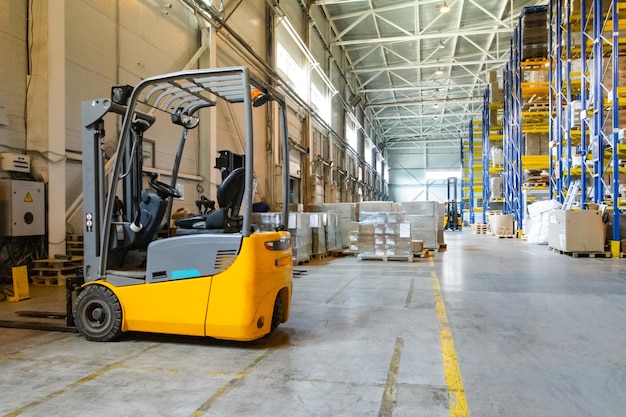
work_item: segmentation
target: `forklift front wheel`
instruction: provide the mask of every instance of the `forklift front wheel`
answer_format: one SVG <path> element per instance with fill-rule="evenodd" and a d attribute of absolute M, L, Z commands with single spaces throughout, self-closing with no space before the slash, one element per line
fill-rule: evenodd
<path fill-rule="evenodd" d="M 103 342 L 112 340 L 121 334 L 122 318 L 122 312 L 121 305 L 116 295 L 109 288 L 96 284 L 86 286 L 76 298 L 75 319 L 76 326 L 80 333 L 84 335 L 87 340 Z"/>

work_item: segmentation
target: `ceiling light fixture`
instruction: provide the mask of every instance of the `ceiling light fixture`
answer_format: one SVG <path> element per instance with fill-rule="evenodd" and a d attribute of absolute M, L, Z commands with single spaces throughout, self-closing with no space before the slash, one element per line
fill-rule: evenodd
<path fill-rule="evenodd" d="M 440 13 L 444 14 L 449 12 L 450 11 L 450 7 L 447 4 L 445 0 L 440 8 Z"/>
<path fill-rule="evenodd" d="M 435 71 L 435 75 L 443 75 L 443 71 L 441 67 L 440 67 Z"/>

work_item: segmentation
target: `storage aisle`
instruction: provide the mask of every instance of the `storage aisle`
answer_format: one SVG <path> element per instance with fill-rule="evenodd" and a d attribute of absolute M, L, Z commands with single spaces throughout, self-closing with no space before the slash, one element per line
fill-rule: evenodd
<path fill-rule="evenodd" d="M 114 343 L 91 343 L 76 334 L 0 329 L 0 415 L 38 416 L 42 415 L 189 416 L 395 416 L 480 416 L 621 416 L 626 408 L 626 359 L 623 353 L 626 336 L 626 276 L 624 259 L 574 258 L 549 252 L 546 247 L 532 247 L 514 239 L 503 239 L 464 232 L 445 232 L 449 251 L 408 262 L 359 261 L 354 257 L 328 258 L 295 267 L 294 296 L 290 320 L 271 336 L 253 343 L 235 343 L 196 338 L 131 334 Z"/>
<path fill-rule="evenodd" d="M 516 239 L 501 239 L 483 235 L 461 235 L 446 234 L 449 250 L 443 261 L 437 265 L 471 415 L 476 416 L 549 416 L 553 417 L 592 416 L 623 416 L 626 405 L 626 356 L 624 352 L 626 337 L 626 259 L 606 258 L 576 258 L 550 252 L 546 246 L 528 245 Z"/>

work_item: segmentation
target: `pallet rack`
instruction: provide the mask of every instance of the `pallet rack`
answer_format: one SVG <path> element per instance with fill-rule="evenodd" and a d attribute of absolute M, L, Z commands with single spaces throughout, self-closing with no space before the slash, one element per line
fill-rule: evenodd
<path fill-rule="evenodd" d="M 532 15 L 548 14 L 547 6 L 525 7 L 520 15 L 510 43 L 510 56 L 503 72 L 503 85 L 504 95 L 507 99 L 504 104 L 503 127 L 503 143 L 504 157 L 503 178 L 504 198 L 503 213 L 513 215 L 518 236 L 522 235 L 528 192 L 536 193 L 541 187 L 524 185 L 524 170 L 549 170 L 549 159 L 548 155 L 529 153 L 525 146 L 528 135 L 548 135 L 550 123 L 549 83 L 547 76 L 545 81 L 540 77 L 533 77 L 532 74 L 547 75 L 548 71 L 547 46 L 543 55 L 543 43 L 533 45 L 534 51 L 527 57 L 529 46 L 523 43 L 525 19 Z"/>
<path fill-rule="evenodd" d="M 469 190 L 470 184 L 470 162 L 469 139 L 469 133 L 467 137 L 461 138 L 460 143 L 461 178 L 461 191 L 460 195 L 461 199 L 460 211 L 462 218 L 464 218 L 464 214 L 467 209 L 469 214 L 470 202 Z M 470 120 L 470 122 L 470 132 L 472 129 Z"/>
<path fill-rule="evenodd" d="M 504 95 L 507 99 L 504 106 L 504 132 L 503 140 L 504 162 L 503 177 L 504 203 L 503 208 L 504 214 L 512 214 L 518 229 L 522 230 L 522 222 L 521 203 L 522 199 L 521 188 L 522 169 L 521 162 L 522 118 L 521 110 L 522 106 L 521 81 L 521 16 L 510 43 L 510 52 L 509 61 L 506 65 L 503 74 L 503 87 Z"/>
<path fill-rule="evenodd" d="M 461 197 L 464 204 L 467 200 L 467 206 L 469 214 L 469 223 L 473 225 L 476 221 L 477 214 L 483 212 L 484 190 L 482 168 L 482 157 L 484 149 L 482 145 L 482 140 L 478 141 L 475 138 L 482 138 L 484 127 L 481 121 L 474 121 L 472 117 L 469 122 L 469 131 L 467 143 L 463 142 L 461 153 L 463 180 L 461 191 Z M 481 204 L 477 203 L 481 200 Z"/>
<path fill-rule="evenodd" d="M 619 165 L 621 160 L 626 159 L 626 144 L 620 142 L 620 136 L 624 136 L 624 127 L 619 119 L 619 112 L 626 112 L 626 86 L 620 86 L 620 52 L 626 51 L 626 39 L 620 37 L 620 32 L 626 30 L 626 6 L 622 2 L 602 0 L 578 0 L 571 2 L 564 0 L 550 0 L 549 9 L 551 146 L 550 171 L 550 196 L 562 202 L 568 197 L 565 189 L 578 194 L 569 196 L 569 200 L 582 209 L 587 209 L 590 204 L 605 204 L 612 209 L 611 252 L 616 258 L 620 252 L 620 212 L 624 210 L 620 201 L 619 176 L 626 174 L 626 168 Z M 580 184 L 580 192 L 571 184 Z M 575 62 L 580 68 L 573 68 Z"/>
<path fill-rule="evenodd" d="M 486 219 L 487 212 L 492 209 L 492 202 L 499 210 L 504 202 L 502 196 L 494 196 L 491 183 L 491 178 L 497 176 L 501 176 L 503 172 L 503 165 L 495 163 L 492 158 L 491 151 L 492 147 L 503 149 L 503 135 L 502 118 L 497 117 L 502 113 L 503 107 L 502 96 L 498 102 L 492 102 L 492 96 L 497 95 L 493 89 L 498 88 L 496 80 L 492 84 L 487 86 L 483 98 L 482 129 L 482 182 L 483 186 L 482 191 L 483 200 L 482 205 L 482 210 Z"/>

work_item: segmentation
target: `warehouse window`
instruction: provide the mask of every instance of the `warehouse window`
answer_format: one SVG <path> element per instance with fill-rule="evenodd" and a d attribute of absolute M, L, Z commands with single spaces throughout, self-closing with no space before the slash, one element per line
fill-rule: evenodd
<path fill-rule="evenodd" d="M 369 141 L 365 141 L 365 148 L 363 157 L 364 157 L 366 163 L 370 165 L 373 165 L 373 147 Z"/>
<path fill-rule="evenodd" d="M 427 170 L 425 175 L 427 180 L 444 180 L 450 177 L 461 178 L 461 170 Z"/>
<path fill-rule="evenodd" d="M 347 122 L 346 131 L 346 141 L 350 147 L 354 150 L 358 149 L 357 148 L 357 131 L 355 128 L 354 124 L 350 121 Z"/>
<path fill-rule="evenodd" d="M 277 65 L 278 69 L 283 76 L 287 78 L 289 84 L 301 98 L 306 96 L 306 86 L 307 82 L 306 73 L 304 70 L 289 53 L 285 47 L 278 42 L 277 53 Z"/>
<path fill-rule="evenodd" d="M 312 83 L 311 88 L 311 104 L 315 109 L 317 113 L 325 122 L 330 123 L 330 117 L 331 111 L 330 101 L 327 95 L 325 94 L 314 85 Z"/>

